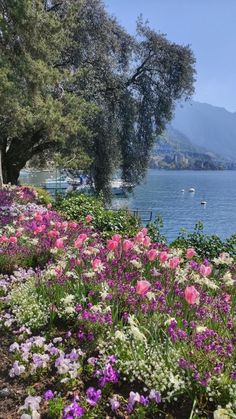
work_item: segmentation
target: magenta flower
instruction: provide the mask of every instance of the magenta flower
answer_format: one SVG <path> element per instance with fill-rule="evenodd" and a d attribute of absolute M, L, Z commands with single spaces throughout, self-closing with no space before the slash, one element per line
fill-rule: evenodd
<path fill-rule="evenodd" d="M 136 290 L 137 294 L 142 295 L 140 296 L 144 296 L 147 293 L 151 286 L 150 282 L 149 282 L 146 280 L 139 280 L 141 281 L 137 281 Z"/>

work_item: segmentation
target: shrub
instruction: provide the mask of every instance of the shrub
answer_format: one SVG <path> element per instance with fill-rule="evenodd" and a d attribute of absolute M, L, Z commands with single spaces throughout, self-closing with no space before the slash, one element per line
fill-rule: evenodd
<path fill-rule="evenodd" d="M 102 232 L 104 237 L 110 236 L 114 233 L 119 233 L 123 236 L 133 236 L 138 230 L 140 226 L 140 221 L 126 210 L 124 209 L 115 210 L 107 209 L 103 200 L 102 197 L 98 197 L 83 195 L 85 194 L 72 193 L 67 197 L 58 201 L 56 205 L 57 209 L 61 212 L 61 214 L 69 220 L 86 221 L 86 217 L 89 213 L 93 218 L 93 226 L 97 229 Z"/>
<path fill-rule="evenodd" d="M 171 247 L 176 247 L 185 249 L 191 247 L 195 248 L 199 256 L 204 258 L 205 257 L 211 260 L 216 257 L 221 253 L 226 252 L 232 256 L 236 256 L 236 235 L 234 235 L 224 241 L 220 237 L 216 235 L 205 235 L 203 232 L 203 224 L 199 221 L 195 226 L 193 234 L 185 230 L 182 230 L 176 240 L 172 241 Z"/>

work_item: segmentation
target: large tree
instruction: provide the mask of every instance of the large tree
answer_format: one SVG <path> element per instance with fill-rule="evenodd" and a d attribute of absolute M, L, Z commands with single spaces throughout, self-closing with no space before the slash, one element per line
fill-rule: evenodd
<path fill-rule="evenodd" d="M 150 29 L 148 25 L 139 21 L 137 27 L 137 36 L 131 36 L 107 13 L 101 0 L 53 0 L 47 1 L 33 0 L 0 0 L 2 9 L 0 42 L 3 50 L 0 77 L 3 82 L 3 90 L 0 86 L 0 99 L 4 104 L 0 111 L 1 143 L 4 177 L 6 181 L 15 182 L 21 169 L 32 156 L 48 149 L 59 153 L 62 163 L 75 167 L 81 165 L 81 160 L 86 161 L 97 190 L 109 191 L 109 182 L 115 169 L 121 168 L 123 179 L 137 183 L 141 179 L 147 167 L 150 151 L 154 140 L 163 130 L 167 121 L 171 119 L 176 99 L 190 96 L 193 92 L 194 72 L 194 59 L 190 48 L 169 42 L 166 37 Z"/>
<path fill-rule="evenodd" d="M 122 175 L 125 180 L 137 183 L 142 177 L 147 167 L 150 152 L 154 140 L 163 130 L 167 122 L 172 118 L 175 102 L 181 98 L 188 98 L 193 93 L 194 73 L 194 59 L 191 49 L 187 46 L 181 46 L 167 40 L 165 36 L 149 28 L 147 24 L 138 19 L 136 36 L 131 36 L 106 12 L 103 2 L 99 0 L 69 0 L 65 2 L 57 2 L 57 10 L 62 16 L 66 15 L 69 5 L 73 2 L 75 22 L 72 30 L 74 43 L 66 51 L 62 65 L 73 67 L 75 74 L 75 82 L 72 90 L 91 103 L 95 104 L 100 111 L 90 121 L 89 129 L 93 134 L 93 140 L 90 144 L 87 151 L 91 158 L 91 169 L 97 191 L 106 190 L 114 170 L 119 166 L 122 171 Z"/>
<path fill-rule="evenodd" d="M 84 99 L 73 93 L 66 87 L 72 83 L 71 73 L 66 69 L 57 66 L 61 59 L 62 50 L 69 47 L 71 40 L 68 28 L 70 22 L 64 21 L 55 13 L 47 13 L 43 0 L 0 0 L 0 104 L 0 150 L 3 181 L 13 183 L 17 182 L 20 171 L 32 157 L 49 149 L 54 151 L 60 148 L 61 144 L 68 138 L 80 137 L 82 139 L 89 137 L 88 130 L 84 122 L 91 110 L 91 105 L 86 104 Z"/>

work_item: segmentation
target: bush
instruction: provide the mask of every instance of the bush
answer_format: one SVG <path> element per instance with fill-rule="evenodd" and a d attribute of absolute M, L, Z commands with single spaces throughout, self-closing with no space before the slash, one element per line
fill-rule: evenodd
<path fill-rule="evenodd" d="M 52 197 L 45 189 L 38 187 L 34 187 L 35 190 L 38 196 L 37 195 L 37 200 L 39 204 L 47 205 L 52 203 L 53 202 L 53 198 Z"/>
<path fill-rule="evenodd" d="M 225 252 L 229 253 L 231 256 L 236 257 L 236 234 L 225 240 L 225 241 L 221 240 L 219 236 L 215 235 L 205 235 L 203 232 L 203 224 L 199 221 L 195 226 L 193 234 L 185 230 L 182 230 L 176 240 L 172 241 L 171 247 L 183 248 L 185 249 L 191 247 L 195 249 L 197 253 L 200 257 L 205 258 L 212 259 L 219 256 L 220 253 Z"/>
<path fill-rule="evenodd" d="M 69 220 L 86 221 L 86 217 L 89 213 L 93 218 L 93 224 L 95 228 L 102 232 L 104 237 L 108 237 L 115 233 L 119 233 L 123 236 L 133 236 L 138 230 L 140 226 L 140 220 L 135 217 L 131 214 L 126 209 L 112 210 L 106 208 L 102 197 L 97 197 L 84 195 L 84 194 L 73 193 L 65 198 L 60 198 L 55 206 L 60 212 L 64 216 Z"/>

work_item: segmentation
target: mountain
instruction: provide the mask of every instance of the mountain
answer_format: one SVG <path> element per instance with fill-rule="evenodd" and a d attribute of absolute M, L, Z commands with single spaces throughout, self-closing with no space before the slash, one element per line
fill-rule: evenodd
<path fill-rule="evenodd" d="M 236 113 L 230 112 L 223 108 L 218 107 L 203 103 L 191 101 L 177 107 L 174 118 L 171 123 L 174 128 L 182 133 L 190 140 L 192 144 L 202 147 L 226 158 L 232 161 L 236 161 Z"/>
<path fill-rule="evenodd" d="M 217 170 L 226 168 L 227 162 L 223 157 L 219 156 L 203 147 L 201 147 L 192 143 L 187 136 L 169 125 L 166 130 L 157 140 L 154 145 L 152 152 L 150 163 L 151 168 L 179 169 L 210 170 Z"/>

